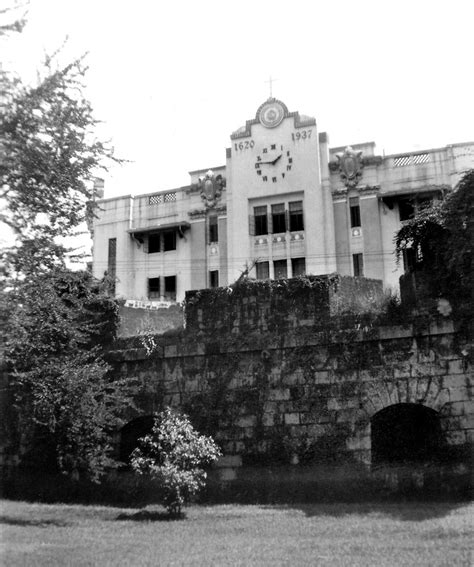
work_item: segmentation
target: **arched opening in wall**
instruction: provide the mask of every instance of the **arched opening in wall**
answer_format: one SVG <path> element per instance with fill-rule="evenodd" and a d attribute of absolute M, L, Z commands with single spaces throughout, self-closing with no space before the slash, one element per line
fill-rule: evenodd
<path fill-rule="evenodd" d="M 154 424 L 154 416 L 141 416 L 126 424 L 122 429 L 120 433 L 120 448 L 119 457 L 121 461 L 127 464 L 129 463 L 131 453 L 138 445 L 138 440 L 151 432 Z"/>
<path fill-rule="evenodd" d="M 441 457 L 442 443 L 442 436 L 439 417 L 437 412 L 420 404 L 403 403 L 386 407 L 374 415 L 371 420 L 371 433 L 372 461 L 373 465 L 387 464 L 391 465 L 402 464 L 418 464 L 438 461 Z"/>

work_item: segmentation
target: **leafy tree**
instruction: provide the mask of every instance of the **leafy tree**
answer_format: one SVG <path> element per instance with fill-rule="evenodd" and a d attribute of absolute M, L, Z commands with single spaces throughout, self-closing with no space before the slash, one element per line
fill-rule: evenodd
<path fill-rule="evenodd" d="M 204 487 L 207 476 L 204 467 L 215 461 L 221 454 L 219 449 L 212 439 L 195 431 L 187 416 L 178 414 L 168 408 L 164 411 L 156 415 L 152 433 L 140 440 L 140 444 L 133 452 L 131 456 L 131 466 L 137 473 L 148 475 L 158 480 L 162 490 L 162 502 L 170 515 L 177 516 L 181 515 L 183 506 Z"/>
<path fill-rule="evenodd" d="M 418 212 L 414 218 L 406 222 L 396 235 L 395 241 L 397 255 L 399 259 L 404 249 L 413 248 L 418 252 L 419 259 L 416 269 L 428 284 L 431 295 L 436 298 L 443 297 L 449 299 L 459 313 L 472 308 L 474 287 L 472 257 L 473 259 L 474 219 L 474 169 L 464 174 L 455 189 L 446 196 L 444 200 L 434 203 Z"/>
<path fill-rule="evenodd" d="M 64 269 L 57 268 L 37 276 L 34 281 L 27 278 L 7 294 L 9 301 L 2 306 L 5 320 L 4 353 L 10 377 L 10 389 L 14 398 L 17 422 L 17 443 L 25 452 L 23 463 L 38 470 L 59 471 L 75 478 L 99 479 L 113 463 L 111 435 L 122 423 L 120 417 L 124 408 L 131 404 L 128 396 L 129 390 L 127 381 L 111 381 L 108 377 L 108 368 L 102 357 L 103 350 L 115 335 L 118 318 L 117 302 L 109 298 L 100 282 L 95 281 L 88 272 L 74 272 Z"/>
<path fill-rule="evenodd" d="M 47 75 L 34 87 L 9 82 L 8 103 L 1 116 L 0 127 L 0 142 L 3 157 L 0 161 L 0 184 L 4 207 L 0 214 L 0 221 L 8 225 L 15 234 L 17 247 L 14 251 L 14 269 L 22 271 L 27 268 L 24 261 L 32 262 L 34 269 L 50 268 L 52 264 L 60 264 L 68 250 L 60 245 L 58 238 L 74 234 L 78 227 L 93 215 L 94 193 L 92 179 L 112 156 L 106 145 L 94 137 L 94 130 L 97 125 L 90 103 L 83 95 L 83 80 L 87 70 L 84 64 L 84 58 L 80 58 L 60 69 L 52 70 L 52 60 L 47 61 L 46 69 Z"/>
<path fill-rule="evenodd" d="M 119 415 L 130 402 L 125 384 L 110 381 L 103 357 L 104 348 L 114 337 L 118 318 L 117 305 L 107 294 L 103 285 L 86 272 L 73 272 L 65 268 L 68 252 L 63 237 L 75 234 L 84 222 L 92 218 L 94 198 L 93 179 L 112 157 L 106 145 L 95 137 L 96 120 L 90 103 L 84 95 L 83 83 L 87 69 L 82 57 L 63 67 L 56 66 L 56 56 L 47 59 L 35 85 L 24 84 L 18 77 L 4 72 L 0 74 L 3 103 L 0 108 L 0 222 L 9 227 L 13 235 L 12 246 L 2 251 L 3 267 L 0 303 L 3 322 L 1 338 L 16 410 L 17 440 L 22 449 L 27 451 L 23 462 L 72 475 L 98 480 L 112 463 L 111 433 L 119 424 Z M 17 25 L 0 28 L 0 35 L 22 29 Z"/>

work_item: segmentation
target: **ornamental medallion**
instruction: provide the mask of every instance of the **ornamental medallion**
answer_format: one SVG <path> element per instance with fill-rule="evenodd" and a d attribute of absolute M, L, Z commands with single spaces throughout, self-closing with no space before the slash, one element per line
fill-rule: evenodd
<path fill-rule="evenodd" d="M 285 115 L 285 112 L 282 104 L 278 101 L 270 101 L 263 105 L 259 113 L 259 120 L 261 124 L 267 128 L 273 128 L 279 125 L 282 121 Z"/>
<path fill-rule="evenodd" d="M 220 174 L 216 176 L 212 170 L 209 170 L 206 175 L 199 178 L 198 186 L 199 186 L 201 198 L 207 208 L 214 208 L 217 204 L 222 192 L 222 188 L 225 187 L 225 180 Z"/>
<path fill-rule="evenodd" d="M 362 176 L 362 171 L 363 165 L 361 156 L 363 151 L 354 151 L 349 145 L 345 150 L 343 154 L 337 154 L 340 176 L 347 188 L 355 188 Z"/>

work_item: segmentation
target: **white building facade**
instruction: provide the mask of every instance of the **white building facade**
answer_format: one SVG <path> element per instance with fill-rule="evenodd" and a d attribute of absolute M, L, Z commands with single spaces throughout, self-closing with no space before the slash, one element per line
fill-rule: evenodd
<path fill-rule="evenodd" d="M 93 275 L 101 279 L 106 272 L 115 283 L 115 294 L 138 306 L 157 306 L 183 300 L 186 290 L 229 285 L 247 268 L 251 277 L 262 279 L 334 273 L 381 279 L 386 287 L 397 288 L 399 278 L 413 259 L 408 254 L 400 264 L 396 263 L 393 240 L 396 230 L 427 200 L 439 198 L 456 185 L 463 173 L 474 166 L 474 142 L 455 144 L 442 148 L 387 156 L 377 155 L 374 142 L 330 149 L 327 134 L 318 132 L 315 119 L 290 111 L 282 101 L 270 98 L 259 107 L 255 117 L 231 135 L 225 165 L 190 172 L 190 185 L 162 192 L 100 200 L 93 228 Z"/>

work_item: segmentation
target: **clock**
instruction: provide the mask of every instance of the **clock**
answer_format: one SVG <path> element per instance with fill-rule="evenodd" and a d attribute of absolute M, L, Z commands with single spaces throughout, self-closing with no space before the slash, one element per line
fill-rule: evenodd
<path fill-rule="evenodd" d="M 264 104 L 261 108 L 259 114 L 259 120 L 262 125 L 267 128 L 274 128 L 278 126 L 282 121 L 285 115 L 285 111 L 283 106 L 280 102 L 276 101 L 271 101 Z"/>
<path fill-rule="evenodd" d="M 271 144 L 270 146 L 262 148 L 261 152 L 256 156 L 255 169 L 256 173 L 262 180 L 262 182 L 271 182 L 275 183 L 279 180 L 284 179 L 288 173 L 292 170 L 293 160 L 290 150 L 286 149 L 283 145 Z"/>

